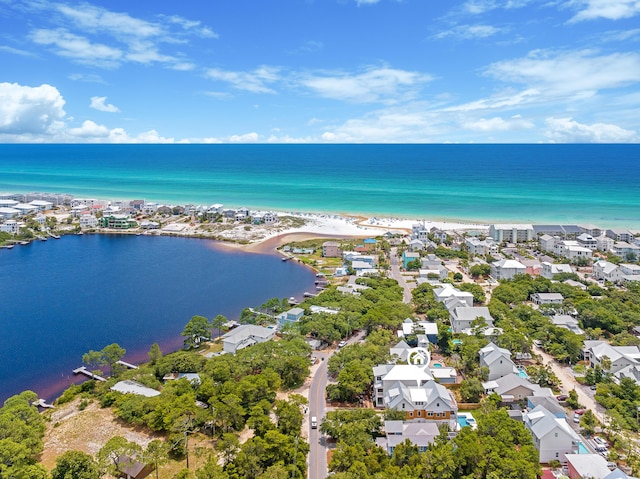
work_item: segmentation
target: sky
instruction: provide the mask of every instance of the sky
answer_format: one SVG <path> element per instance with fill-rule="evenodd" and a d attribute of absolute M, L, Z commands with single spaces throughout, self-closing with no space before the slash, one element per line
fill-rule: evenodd
<path fill-rule="evenodd" d="M 100 1 L 0 0 L 0 142 L 89 143 L 640 143 L 640 0 L 366 0 Z"/>

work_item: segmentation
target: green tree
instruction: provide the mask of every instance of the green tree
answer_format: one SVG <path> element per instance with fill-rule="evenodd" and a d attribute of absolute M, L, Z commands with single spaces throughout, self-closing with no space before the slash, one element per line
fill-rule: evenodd
<path fill-rule="evenodd" d="M 116 343 L 111 344 L 106 346 L 102 349 L 101 353 L 106 364 L 109 365 L 111 375 L 115 374 L 114 373 L 114 367 L 118 361 L 122 359 L 127 351 Z"/>
<path fill-rule="evenodd" d="M 472 377 L 467 379 L 463 380 L 460 386 L 460 393 L 462 398 L 464 402 L 471 403 L 478 403 L 484 392 L 484 389 L 480 380 Z"/>
<path fill-rule="evenodd" d="M 240 444 L 238 438 L 235 434 L 231 433 L 224 433 L 221 437 L 216 444 L 216 448 L 222 455 L 224 464 L 226 465 L 230 463 L 235 457 L 240 447 Z"/>
<path fill-rule="evenodd" d="M 148 353 L 148 357 L 151 364 L 154 365 L 162 358 L 162 352 L 160 347 L 158 343 L 153 343 L 150 348 L 149 352 Z"/>
<path fill-rule="evenodd" d="M 219 314 L 213 318 L 211 322 L 211 326 L 212 328 L 217 330 L 217 338 L 219 338 L 221 334 L 222 330 L 224 326 L 228 321 L 228 319 L 224 316 Z"/>
<path fill-rule="evenodd" d="M 590 436 L 594 434 L 597 421 L 595 415 L 591 409 L 587 409 L 582 416 L 580 420 L 580 424 L 583 428 L 583 432 L 586 436 Z"/>
<path fill-rule="evenodd" d="M 151 441 L 146 448 L 143 455 L 144 460 L 154 465 L 156 479 L 159 479 L 159 466 L 160 466 L 168 462 L 169 448 L 165 441 L 156 439 Z"/>
<path fill-rule="evenodd" d="M 102 374 L 101 368 L 106 365 L 104 357 L 101 351 L 90 350 L 82 356 L 82 362 L 92 374 Z"/>
<path fill-rule="evenodd" d="M 116 477 L 122 472 L 122 468 L 127 467 L 133 464 L 136 456 L 142 452 L 142 448 L 138 444 L 131 442 L 120 436 L 115 436 L 110 439 L 105 444 L 98 452 L 97 457 L 98 462 L 102 470 Z"/>
<path fill-rule="evenodd" d="M 80 451 L 68 451 L 57 458 L 55 467 L 51 473 L 51 479 L 99 479 L 101 475 L 99 471 L 98 465 L 94 459 L 90 455 Z"/>
<path fill-rule="evenodd" d="M 207 340 L 211 340 L 211 326 L 207 318 L 197 315 L 192 317 L 190 321 L 186 324 L 184 329 L 181 334 L 185 338 L 184 342 L 186 347 L 193 348 L 200 344 L 202 339 Z"/>

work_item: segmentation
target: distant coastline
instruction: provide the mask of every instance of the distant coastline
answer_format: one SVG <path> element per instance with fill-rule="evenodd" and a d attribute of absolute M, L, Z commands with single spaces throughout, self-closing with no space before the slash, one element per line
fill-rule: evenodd
<path fill-rule="evenodd" d="M 69 192 L 75 196 L 103 199 L 135 198 L 172 204 L 202 204 L 219 202 L 229 206 L 288 212 L 324 212 L 331 215 L 355 215 L 406 220 L 427 219 L 438 222 L 479 223 L 597 224 L 601 226 L 640 229 L 640 197 L 635 180 L 640 176 L 640 145 L 0 145 L 0 192 L 21 191 Z"/>

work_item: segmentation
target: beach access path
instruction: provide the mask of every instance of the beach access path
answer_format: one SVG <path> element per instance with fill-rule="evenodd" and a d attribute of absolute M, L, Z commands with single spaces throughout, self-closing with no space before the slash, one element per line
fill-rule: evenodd
<path fill-rule="evenodd" d="M 413 299 L 411 289 L 408 285 L 404 277 L 402 276 L 400 268 L 400 263 L 399 259 L 397 255 L 397 247 L 392 247 L 390 251 L 390 274 L 391 278 L 396 280 L 403 289 L 403 302 L 410 304 Z"/>

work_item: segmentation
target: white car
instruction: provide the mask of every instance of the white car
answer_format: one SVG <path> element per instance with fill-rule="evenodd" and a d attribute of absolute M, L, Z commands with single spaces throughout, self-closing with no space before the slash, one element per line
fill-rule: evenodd
<path fill-rule="evenodd" d="M 338 347 L 338 348 L 342 348 L 343 347 L 347 344 L 346 341 L 343 340 L 339 342 Z"/>

